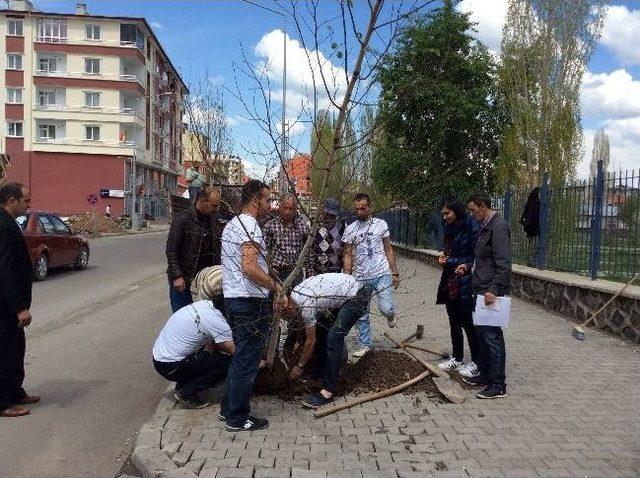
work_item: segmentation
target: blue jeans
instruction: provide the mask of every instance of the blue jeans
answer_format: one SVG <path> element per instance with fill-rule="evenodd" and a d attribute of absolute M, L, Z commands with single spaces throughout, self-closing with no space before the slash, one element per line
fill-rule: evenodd
<path fill-rule="evenodd" d="M 481 375 L 486 378 L 489 384 L 496 385 L 504 387 L 506 378 L 505 370 L 506 362 L 506 348 L 502 328 L 495 326 L 487 326 L 480 325 L 475 326 L 477 334 L 480 361 L 477 364 Z"/>
<path fill-rule="evenodd" d="M 170 281 L 169 285 L 170 291 L 170 301 L 172 310 L 174 313 L 183 307 L 194 302 L 191 295 L 191 291 L 188 285 L 183 292 L 179 292 L 174 288 L 172 283 Z"/>
<path fill-rule="evenodd" d="M 393 290 L 391 274 L 385 274 L 372 279 L 360 280 L 358 284 L 369 286 L 373 291 L 373 295 L 377 295 L 378 308 L 379 312 L 385 317 L 390 318 L 394 316 Z M 372 335 L 369 315 L 370 307 L 370 300 L 365 312 L 358 321 L 358 338 L 357 343 L 360 348 L 365 347 L 371 347 L 372 343 Z"/>
<path fill-rule="evenodd" d="M 355 297 L 347 301 L 339 310 L 335 321 L 327 333 L 326 342 L 326 362 L 324 365 L 324 373 L 323 388 L 333 393 L 336 393 L 340 369 L 343 362 L 342 357 L 345 337 L 358 320 L 367 309 L 371 299 L 372 289 L 370 286 L 363 286 L 358 292 Z"/>
<path fill-rule="evenodd" d="M 227 378 L 225 395 L 221 407 L 221 414 L 226 417 L 226 423 L 230 426 L 242 426 L 249 416 L 250 410 L 249 403 L 265 345 L 268 338 L 272 320 L 271 300 L 259 298 L 227 298 L 225 302 L 227 313 L 226 317 L 233 332 L 233 338 L 236 350 L 232 358 Z"/>

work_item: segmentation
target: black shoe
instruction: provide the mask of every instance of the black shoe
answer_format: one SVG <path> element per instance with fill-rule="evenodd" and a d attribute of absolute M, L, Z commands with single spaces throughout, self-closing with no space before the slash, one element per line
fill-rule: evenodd
<path fill-rule="evenodd" d="M 303 407 L 311 409 L 316 409 L 333 401 L 335 397 L 328 398 L 324 397 L 320 392 L 313 394 L 309 395 L 302 403 Z"/>
<path fill-rule="evenodd" d="M 467 384 L 474 386 L 480 386 L 487 387 L 489 384 L 487 380 L 481 375 L 475 375 L 477 376 L 469 377 L 462 377 L 462 381 Z"/>
<path fill-rule="evenodd" d="M 268 428 L 269 424 L 268 420 L 250 416 L 249 417 L 242 426 L 235 426 L 227 425 L 226 430 L 230 432 L 249 431 L 253 431 L 260 430 Z"/>
<path fill-rule="evenodd" d="M 189 397 L 184 396 L 179 392 L 175 392 L 174 397 L 176 400 L 178 402 L 186 408 L 191 409 L 200 409 L 208 407 L 212 404 L 206 401 L 200 400 L 197 395 Z"/>
<path fill-rule="evenodd" d="M 497 385 L 493 384 L 488 386 L 483 390 L 476 394 L 477 398 L 483 399 L 487 399 L 502 398 L 507 396 L 506 390 L 506 386 Z"/>

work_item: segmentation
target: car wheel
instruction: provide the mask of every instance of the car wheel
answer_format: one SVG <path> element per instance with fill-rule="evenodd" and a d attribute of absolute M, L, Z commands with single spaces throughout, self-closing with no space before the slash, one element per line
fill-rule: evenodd
<path fill-rule="evenodd" d="M 48 258 L 46 254 L 42 253 L 35 263 L 34 270 L 34 279 L 37 281 L 43 281 L 47 277 L 49 265 L 48 264 Z"/>
<path fill-rule="evenodd" d="M 78 257 L 75 264 L 75 268 L 79 270 L 84 270 L 87 268 L 89 259 L 89 251 L 87 247 L 82 247 L 79 252 Z"/>

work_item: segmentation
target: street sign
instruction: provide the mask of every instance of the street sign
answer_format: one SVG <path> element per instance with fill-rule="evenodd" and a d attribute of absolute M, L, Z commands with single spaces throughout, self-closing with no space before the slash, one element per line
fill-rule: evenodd
<path fill-rule="evenodd" d="M 119 198 L 123 198 L 125 196 L 125 192 L 124 190 L 120 190 L 112 189 L 108 191 L 109 193 L 109 197 Z"/>

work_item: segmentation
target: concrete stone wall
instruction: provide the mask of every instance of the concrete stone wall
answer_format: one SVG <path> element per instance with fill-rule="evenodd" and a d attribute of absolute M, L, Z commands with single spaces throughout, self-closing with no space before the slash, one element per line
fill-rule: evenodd
<path fill-rule="evenodd" d="M 538 304 L 571 320 L 580 323 L 586 320 L 625 285 L 620 283 L 600 280 L 594 281 L 581 276 L 514 265 L 512 271 L 512 295 L 533 303 Z M 592 325 L 604 331 L 640 344 L 640 287 L 632 284 L 595 318 Z M 396 251 L 401 255 L 419 260 L 435 267 L 439 267 L 437 263 L 437 251 L 395 245 Z"/>

